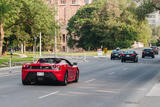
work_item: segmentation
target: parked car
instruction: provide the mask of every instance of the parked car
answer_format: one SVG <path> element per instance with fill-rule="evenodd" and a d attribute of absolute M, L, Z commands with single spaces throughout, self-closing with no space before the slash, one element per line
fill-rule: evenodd
<path fill-rule="evenodd" d="M 153 50 L 154 54 L 159 54 L 159 48 L 157 46 L 153 46 L 151 47 Z"/>
<path fill-rule="evenodd" d="M 22 84 L 24 85 L 28 85 L 34 82 L 34 83 L 41 82 L 60 82 L 64 84 L 62 85 L 67 85 L 68 82 L 73 82 L 71 81 L 78 82 L 79 78 L 79 70 L 76 63 L 71 64 L 68 60 L 60 58 L 40 58 L 36 63 L 28 64 L 24 64 L 22 67 Z"/>
<path fill-rule="evenodd" d="M 121 59 L 121 54 L 124 52 L 120 50 L 116 51 L 118 50 L 114 50 L 113 52 L 112 50 L 111 56 L 111 60 L 116 59 Z"/>
<path fill-rule="evenodd" d="M 155 58 L 154 52 L 152 48 L 147 48 L 143 50 L 142 53 L 142 58 L 145 58 L 147 56 L 154 58 Z"/>
<path fill-rule="evenodd" d="M 121 62 L 126 62 L 127 60 L 135 62 L 138 62 L 138 54 L 133 50 L 126 50 L 128 51 L 124 51 L 122 54 Z"/>

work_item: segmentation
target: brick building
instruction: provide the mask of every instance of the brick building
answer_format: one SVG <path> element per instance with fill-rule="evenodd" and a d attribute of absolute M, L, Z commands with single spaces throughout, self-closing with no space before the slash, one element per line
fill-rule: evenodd
<path fill-rule="evenodd" d="M 66 30 L 69 19 L 75 14 L 80 7 L 90 3 L 93 1 L 91 0 L 49 0 L 50 4 L 55 4 L 57 9 L 57 20 L 60 27 L 59 37 L 60 41 L 60 47 L 59 47 L 61 51 L 66 51 L 68 50 L 67 43 L 67 30 Z"/>

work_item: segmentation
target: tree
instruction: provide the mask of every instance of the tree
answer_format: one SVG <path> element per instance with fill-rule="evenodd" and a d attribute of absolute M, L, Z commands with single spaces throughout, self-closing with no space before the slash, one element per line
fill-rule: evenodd
<path fill-rule="evenodd" d="M 146 20 L 143 20 L 139 21 L 136 12 L 137 7 L 136 6 L 133 2 L 129 2 L 128 0 L 124 0 L 123 2 L 120 0 L 113 0 L 115 1 L 109 0 L 100 0 L 102 1 L 97 1 L 90 5 L 85 6 L 81 8 L 80 9 L 70 20 L 67 28 L 69 37 L 68 44 L 71 48 L 78 47 L 82 48 L 87 50 L 90 49 L 94 50 L 101 47 L 102 46 L 111 49 L 118 47 L 125 48 L 131 47 L 131 46 L 134 42 L 135 41 L 143 42 L 146 44 L 148 44 L 150 38 L 151 32 L 151 31 L 148 24 Z"/>
<path fill-rule="evenodd" d="M 20 22 L 18 21 L 17 21 L 19 14 L 19 10 L 21 6 L 19 2 L 14 0 L 1 0 L 0 3 L 0 13 L 1 11 L 0 16 L 0 56 L 2 55 L 2 51 L 3 43 L 5 32 L 6 31 L 12 27 L 12 26 L 17 24 Z"/>
<path fill-rule="evenodd" d="M 37 39 L 39 34 L 41 31 L 43 35 L 41 36 L 49 36 L 48 43 L 54 36 L 54 31 L 55 27 L 58 28 L 58 27 L 55 22 L 54 18 L 55 14 L 55 9 L 47 4 L 46 0 L 2 0 L 0 3 L 1 13 L 1 17 L 0 15 L 1 21 L 0 19 L 1 25 L 1 33 L 0 38 L 1 36 L 0 43 L 0 57 L 2 54 L 2 49 L 3 39 L 5 36 L 5 43 L 10 43 L 7 38 L 10 38 L 11 35 L 13 35 L 17 38 L 13 38 L 19 41 L 14 43 L 18 44 L 16 45 L 23 44 L 25 48 L 27 44 L 31 46 L 31 43 L 33 47 L 34 36 L 37 36 Z M 48 37 L 44 37 L 41 39 L 45 39 Z M 48 41 L 46 40 L 45 40 L 44 44 Z M 7 49 L 6 45 L 5 48 Z"/>

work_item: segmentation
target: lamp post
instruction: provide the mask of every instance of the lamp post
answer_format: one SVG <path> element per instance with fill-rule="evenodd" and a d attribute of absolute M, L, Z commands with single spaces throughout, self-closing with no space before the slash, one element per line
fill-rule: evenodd
<path fill-rule="evenodd" d="M 34 46 L 35 44 L 34 48 L 34 52 L 36 55 L 36 42 L 37 38 L 38 37 L 34 36 Z"/>
<path fill-rule="evenodd" d="M 41 31 L 40 33 L 40 58 L 41 56 Z"/>
<path fill-rule="evenodd" d="M 9 73 L 12 73 L 11 69 L 12 65 L 12 61 L 13 51 L 11 48 L 10 53 L 11 57 L 10 58 L 10 69 Z"/>
<path fill-rule="evenodd" d="M 54 55 L 56 58 L 57 46 L 57 34 L 56 25 L 55 27 L 55 36 L 54 40 L 55 38 L 54 43 L 55 41 L 54 48 Z M 57 4 L 58 6 L 58 1 L 56 0 L 55 1 L 54 6 L 55 4 L 54 8 L 55 6 L 55 11 L 56 9 L 58 13 L 58 8 Z M 57 22 L 56 18 L 56 14 L 54 18 L 55 18 L 55 24 Z"/>

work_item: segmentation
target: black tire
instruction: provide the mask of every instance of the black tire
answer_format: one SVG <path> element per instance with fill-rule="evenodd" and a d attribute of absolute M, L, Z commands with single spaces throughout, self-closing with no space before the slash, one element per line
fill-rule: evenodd
<path fill-rule="evenodd" d="M 27 81 L 23 80 L 22 79 L 22 84 L 25 85 L 30 85 L 31 83 Z"/>
<path fill-rule="evenodd" d="M 155 58 L 155 56 L 152 56 L 152 58 Z"/>
<path fill-rule="evenodd" d="M 66 72 L 64 76 L 63 86 L 64 85 L 65 87 L 68 83 L 68 72 Z"/>
<path fill-rule="evenodd" d="M 145 56 L 142 56 L 143 59 Z"/>
<path fill-rule="evenodd" d="M 113 60 L 112 56 L 111 59 L 112 60 Z"/>
<path fill-rule="evenodd" d="M 126 61 L 123 59 L 121 59 L 122 64 L 124 62 Z"/>
<path fill-rule="evenodd" d="M 136 60 L 133 62 L 137 63 L 138 61 L 138 59 L 134 59 Z"/>
<path fill-rule="evenodd" d="M 74 82 L 78 82 L 79 78 L 79 70 L 77 70 L 76 76 Z"/>

